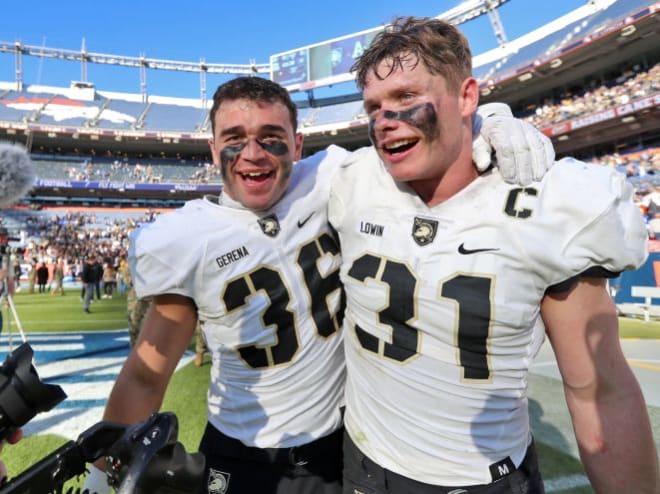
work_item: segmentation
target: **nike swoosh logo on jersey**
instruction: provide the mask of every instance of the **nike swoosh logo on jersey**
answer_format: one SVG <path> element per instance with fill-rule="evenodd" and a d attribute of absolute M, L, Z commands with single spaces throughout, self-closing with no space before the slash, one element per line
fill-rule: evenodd
<path fill-rule="evenodd" d="M 303 220 L 298 220 L 297 224 L 298 228 L 302 228 L 311 218 L 315 213 L 315 211 Z"/>
<path fill-rule="evenodd" d="M 463 243 L 459 245 L 458 249 L 458 253 L 464 255 L 474 254 L 483 252 L 496 251 L 501 250 L 498 248 L 486 248 L 472 249 L 468 249 L 464 247 L 464 243 Z"/>

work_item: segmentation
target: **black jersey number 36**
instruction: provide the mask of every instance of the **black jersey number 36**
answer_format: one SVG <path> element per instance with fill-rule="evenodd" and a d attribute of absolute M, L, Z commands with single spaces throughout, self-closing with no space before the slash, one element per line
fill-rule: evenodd
<path fill-rule="evenodd" d="M 259 292 L 265 293 L 270 303 L 261 316 L 264 327 L 275 326 L 276 343 L 270 346 L 249 345 L 237 349 L 242 359 L 252 368 L 263 368 L 289 363 L 299 350 L 300 342 L 294 314 L 290 309 L 291 295 L 285 284 L 279 271 L 267 266 L 260 267 L 231 281 L 226 285 L 222 298 L 228 312 L 247 306 L 249 297 Z M 320 257 L 326 254 L 336 255 L 339 251 L 336 241 L 328 234 L 324 234 L 301 247 L 296 261 L 303 272 L 304 281 L 310 297 L 310 312 L 319 336 L 328 337 L 340 329 L 344 306 L 344 297 L 342 293 L 337 313 L 331 313 L 326 300 L 331 293 L 340 289 L 338 268 L 323 277 L 318 269 L 317 262 Z"/>
<path fill-rule="evenodd" d="M 418 354 L 420 342 L 420 331 L 411 325 L 417 317 L 415 298 L 419 282 L 415 275 L 406 264 L 369 254 L 365 254 L 354 261 L 348 273 L 351 278 L 361 282 L 369 278 L 387 284 L 389 296 L 388 305 L 378 313 L 379 323 L 391 327 L 391 342 L 387 342 L 367 332 L 356 324 L 355 331 L 361 346 L 365 349 L 387 358 L 402 362 L 409 360 Z M 488 363 L 487 342 L 491 317 L 491 277 L 460 274 L 446 280 L 441 285 L 440 296 L 455 301 L 458 307 L 458 319 L 456 324 L 459 364 L 463 369 L 463 378 L 473 380 L 487 380 L 491 377 Z"/>

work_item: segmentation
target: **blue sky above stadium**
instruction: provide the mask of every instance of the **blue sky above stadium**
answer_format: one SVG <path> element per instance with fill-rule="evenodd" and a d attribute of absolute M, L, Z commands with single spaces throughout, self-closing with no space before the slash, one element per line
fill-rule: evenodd
<path fill-rule="evenodd" d="M 88 52 L 195 62 L 246 64 L 251 62 L 268 63 L 271 55 L 387 24 L 397 15 L 435 16 L 459 5 L 461 1 L 407 0 L 334 0 L 330 2 L 310 2 L 306 0 L 287 0 L 278 4 L 259 0 L 250 2 L 210 1 L 183 3 L 170 0 L 155 1 L 117 0 L 103 4 L 86 0 L 71 0 L 56 2 L 39 0 L 30 2 L 13 2 L 0 31 L 0 41 L 73 50 L 79 50 L 84 40 Z M 509 0 L 497 10 L 508 39 L 514 39 L 585 4 L 587 0 Z M 82 79 L 79 63 L 23 56 L 23 80 L 25 84 L 39 84 L 67 87 L 71 81 Z M 199 76 L 193 73 L 178 73 L 150 70 L 146 74 L 149 94 L 195 98 L 200 95 Z M 87 79 L 102 90 L 137 93 L 141 90 L 139 70 L 88 64 Z M 497 41 L 487 15 L 460 25 L 472 44 L 474 54 L 482 53 L 497 46 Z M 13 81 L 15 77 L 15 56 L 10 53 L 0 53 L 0 81 Z M 223 76 L 209 74 L 207 82 L 209 92 L 223 80 Z"/>

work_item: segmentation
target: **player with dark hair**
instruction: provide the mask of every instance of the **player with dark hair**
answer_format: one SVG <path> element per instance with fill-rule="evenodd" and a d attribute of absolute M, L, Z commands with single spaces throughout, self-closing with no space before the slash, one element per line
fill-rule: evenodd
<path fill-rule="evenodd" d="M 347 370 L 344 494 L 540 493 L 544 491 L 530 430 L 526 392 L 528 368 L 547 334 L 558 362 L 582 460 L 596 493 L 658 493 L 658 461 L 643 394 L 621 351 L 616 310 L 606 287 L 606 278 L 641 265 L 647 256 L 646 232 L 629 183 L 611 168 L 564 159 L 553 166 L 542 180 L 524 188 L 505 183 L 496 168 L 480 175 L 473 165 L 472 122 L 478 102 L 478 85 L 472 75 L 469 43 L 455 27 L 435 19 L 401 18 L 377 37 L 355 65 L 357 81 L 362 90 L 373 147 L 356 152 L 334 178 L 328 216 L 339 235 L 343 260 L 341 275 L 347 300 L 344 324 Z"/>
<path fill-rule="evenodd" d="M 211 382 L 208 394 L 208 422 L 200 447 L 207 460 L 207 491 L 211 493 L 340 494 L 342 465 L 342 416 L 345 373 L 341 326 L 344 298 L 339 281 L 339 247 L 327 220 L 326 209 L 331 179 L 349 153 L 336 145 L 301 161 L 303 135 L 297 132 L 296 108 L 285 89 L 270 80 L 241 76 L 218 87 L 210 114 L 214 133 L 209 143 L 214 163 L 221 167 L 224 184 L 222 195 L 192 201 L 133 233 L 129 258 L 134 286 L 139 297 L 154 297 L 136 344 L 118 377 L 103 419 L 127 423 L 142 420 L 160 407 L 167 384 L 199 321 L 212 359 Z M 507 119 L 516 128 L 500 135 L 504 147 L 530 128 L 519 127 L 517 120 Z M 547 147 L 541 145 L 522 163 L 529 167 L 532 161 L 546 166 Z M 530 139 L 538 139 L 536 130 Z"/>

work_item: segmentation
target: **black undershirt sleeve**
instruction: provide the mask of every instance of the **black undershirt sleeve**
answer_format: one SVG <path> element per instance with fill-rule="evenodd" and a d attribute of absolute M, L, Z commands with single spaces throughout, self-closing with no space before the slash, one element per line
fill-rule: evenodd
<path fill-rule="evenodd" d="M 546 294 L 554 294 L 566 292 L 572 289 L 572 288 L 580 278 L 615 278 L 619 276 L 621 272 L 613 272 L 599 266 L 594 266 L 577 275 L 559 283 L 551 286 L 546 289 Z"/>

